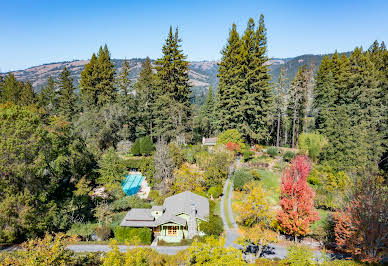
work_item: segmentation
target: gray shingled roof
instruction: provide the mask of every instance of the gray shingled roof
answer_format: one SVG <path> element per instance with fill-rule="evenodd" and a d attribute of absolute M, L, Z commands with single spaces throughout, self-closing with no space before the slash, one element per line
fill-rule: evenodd
<path fill-rule="evenodd" d="M 174 195 L 165 199 L 163 206 L 155 206 L 150 209 L 131 209 L 126 215 L 122 221 L 120 225 L 122 226 L 139 227 L 153 227 L 170 222 L 173 222 L 185 226 L 187 221 L 183 218 L 176 216 L 183 213 L 190 215 L 193 204 L 197 212 L 196 214 L 199 219 L 207 220 L 209 213 L 209 203 L 208 199 L 202 196 L 193 193 L 188 191 L 186 191 L 175 195 Z M 165 210 L 165 211 L 159 218 L 155 219 L 151 214 L 152 211 L 162 211 Z"/>
<path fill-rule="evenodd" d="M 164 207 L 162 206 L 152 206 L 151 211 L 163 211 L 164 209 Z"/>
<path fill-rule="evenodd" d="M 167 198 L 165 200 L 163 205 L 166 210 L 166 213 L 170 215 L 178 215 L 182 213 L 190 214 L 193 204 L 197 211 L 197 217 L 206 220 L 209 215 L 209 203 L 208 199 L 204 197 L 186 190 L 185 192 L 180 193 Z"/>

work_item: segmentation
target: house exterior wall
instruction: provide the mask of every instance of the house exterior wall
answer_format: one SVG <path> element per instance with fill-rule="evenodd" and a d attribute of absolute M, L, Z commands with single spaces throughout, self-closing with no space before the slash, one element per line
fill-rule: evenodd
<path fill-rule="evenodd" d="M 183 239 L 187 238 L 188 232 L 188 231 L 184 226 L 173 223 L 167 223 L 160 226 L 160 234 L 161 235 L 157 236 L 158 240 L 162 240 L 166 242 L 175 242 L 173 243 L 179 242 Z M 170 226 L 177 226 L 177 234 L 174 236 L 168 235 L 168 227 Z"/>

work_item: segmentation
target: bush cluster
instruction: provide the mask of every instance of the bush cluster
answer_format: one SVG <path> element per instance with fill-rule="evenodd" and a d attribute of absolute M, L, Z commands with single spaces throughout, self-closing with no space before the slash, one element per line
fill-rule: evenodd
<path fill-rule="evenodd" d="M 151 138 L 149 136 L 145 136 L 147 137 L 137 138 L 131 149 L 132 154 L 137 156 L 142 155 L 150 155 L 154 149 L 154 145 L 152 142 Z"/>
<path fill-rule="evenodd" d="M 279 154 L 279 150 L 275 147 L 272 146 L 272 147 L 267 148 L 267 151 L 266 151 L 269 156 L 271 157 L 275 157 Z"/>
<path fill-rule="evenodd" d="M 235 190 L 243 190 L 244 186 L 250 182 L 253 181 L 254 178 L 252 174 L 244 169 L 240 169 L 236 171 L 233 176 L 233 185 Z"/>
<path fill-rule="evenodd" d="M 290 162 L 296 155 L 295 153 L 291 151 L 288 151 L 284 153 L 283 156 L 283 160 L 287 162 Z"/>
<path fill-rule="evenodd" d="M 212 186 L 214 187 L 210 187 L 207 194 L 210 199 L 211 194 L 212 195 L 214 199 L 215 199 L 222 195 L 223 191 L 223 190 L 222 186 Z"/>
<path fill-rule="evenodd" d="M 131 241 L 138 240 L 141 242 L 138 244 L 151 245 L 152 235 L 151 229 L 147 228 L 134 228 L 118 226 L 114 228 L 114 236 L 117 241 L 121 243 L 123 243 L 127 241 Z"/>

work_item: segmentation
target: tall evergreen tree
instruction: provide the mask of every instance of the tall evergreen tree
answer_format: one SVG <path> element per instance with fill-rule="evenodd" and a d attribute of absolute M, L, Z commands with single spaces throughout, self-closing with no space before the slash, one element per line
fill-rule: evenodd
<path fill-rule="evenodd" d="M 206 99 L 205 103 L 200 109 L 201 125 L 203 133 L 205 136 L 209 137 L 215 133 L 215 127 L 216 121 L 215 117 L 216 109 L 215 110 L 216 105 L 215 98 L 214 100 L 212 86 L 210 86 L 208 90 L 208 95 Z"/>
<path fill-rule="evenodd" d="M 289 100 L 287 113 L 290 120 L 290 129 L 291 147 L 295 148 L 297 144 L 298 140 L 299 134 L 304 131 L 305 127 L 305 120 L 307 112 L 307 108 L 309 89 L 311 78 L 312 72 L 310 68 L 309 70 L 305 64 L 304 66 L 300 67 L 299 70 L 291 84 L 289 92 Z"/>
<path fill-rule="evenodd" d="M 238 70 L 240 63 L 240 38 L 234 23 L 231 28 L 226 46 L 221 52 L 222 56 L 221 60 L 218 64 L 219 68 L 218 72 L 219 82 L 217 93 L 217 129 L 220 131 L 224 131 L 228 129 L 237 129 L 243 116 L 242 111 L 239 107 L 242 100 L 242 96 L 237 85 L 238 79 Z"/>
<path fill-rule="evenodd" d="M 272 96 L 271 89 L 269 84 L 270 78 L 267 61 L 268 61 L 267 55 L 266 32 L 263 15 L 261 14 L 257 28 L 255 26 L 254 19 L 249 19 L 247 27 L 241 39 L 236 30 L 236 26 L 233 25 L 229 35 L 228 43 L 222 51 L 222 58 L 219 64 L 219 81 L 217 110 L 219 111 L 219 120 L 218 127 L 220 132 L 233 127 L 243 133 L 249 143 L 266 142 L 269 138 L 270 116 L 272 101 Z"/>
<path fill-rule="evenodd" d="M 94 53 L 89 63 L 85 65 L 84 69 L 81 73 L 80 88 L 81 86 L 81 96 L 83 101 L 83 105 L 85 109 L 90 109 L 96 107 L 100 107 L 106 104 L 114 101 L 116 96 L 116 89 L 114 85 L 115 73 L 114 65 L 111 60 L 109 51 L 106 44 L 104 48 L 100 47 L 97 57 Z"/>
<path fill-rule="evenodd" d="M 155 116 L 154 122 L 155 128 L 155 133 L 160 136 L 163 135 L 170 140 L 175 138 L 179 143 L 185 143 L 190 130 L 191 111 L 190 96 L 191 92 L 189 83 L 188 70 L 189 64 L 180 47 L 181 40 L 178 35 L 178 27 L 174 35 L 170 26 L 169 34 L 162 49 L 163 57 L 155 61 L 156 76 L 155 83 L 157 90 L 157 95 L 153 109 Z"/>
<path fill-rule="evenodd" d="M 21 83 L 17 81 L 16 77 L 11 73 L 9 73 L 9 74 L 5 76 L 2 89 L 1 96 L 1 102 L 12 102 L 17 104 L 19 102 L 20 96 L 22 89 Z"/>
<path fill-rule="evenodd" d="M 128 61 L 125 59 L 122 64 L 120 73 L 117 77 L 117 80 L 116 80 L 119 90 L 119 92 L 123 94 L 125 96 L 127 96 L 130 91 L 131 81 L 129 78 L 129 74 L 130 68 Z"/>
<path fill-rule="evenodd" d="M 286 71 L 284 67 L 282 67 L 280 73 L 277 83 L 274 89 L 274 106 L 275 118 L 276 140 L 276 146 L 279 147 L 283 142 L 281 142 L 282 136 L 286 135 L 286 119 L 285 117 L 287 105 L 287 87 L 286 82 L 287 80 L 286 75 Z"/>
<path fill-rule="evenodd" d="M 35 93 L 29 80 L 26 82 L 20 82 L 20 87 L 22 88 L 21 90 L 19 102 L 20 105 L 25 105 L 25 106 L 33 104 L 35 101 Z"/>
<path fill-rule="evenodd" d="M 73 117 L 76 111 L 75 108 L 75 103 L 76 97 L 74 93 L 74 90 L 73 81 L 67 68 L 65 67 L 61 73 L 59 78 L 58 87 L 59 87 L 58 94 L 59 95 L 58 100 L 58 113 L 63 116 L 66 120 L 70 121 Z"/>
<path fill-rule="evenodd" d="M 136 129 L 137 135 L 139 137 L 150 135 L 152 140 L 153 134 L 153 114 L 152 110 L 155 100 L 156 94 L 155 96 L 154 79 L 154 73 L 153 75 L 151 60 L 147 57 L 142 64 L 142 68 L 136 83 L 135 86 L 137 102 L 138 110 L 138 121 Z"/>
<path fill-rule="evenodd" d="M 38 101 L 40 106 L 44 107 L 47 111 L 54 114 L 57 108 L 57 97 L 55 89 L 56 85 L 54 80 L 51 75 L 48 80 L 47 84 L 41 91 L 38 96 Z"/>

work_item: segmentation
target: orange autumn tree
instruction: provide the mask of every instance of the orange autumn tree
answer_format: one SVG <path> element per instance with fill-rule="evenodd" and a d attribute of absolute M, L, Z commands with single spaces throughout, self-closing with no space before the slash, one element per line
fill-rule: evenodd
<path fill-rule="evenodd" d="M 315 192 L 307 185 L 307 178 L 311 169 L 312 164 L 306 155 L 299 155 L 294 159 L 290 165 L 282 174 L 280 203 L 281 209 L 278 215 L 278 222 L 281 229 L 285 234 L 293 235 L 296 242 L 297 236 L 301 236 L 306 235 L 309 231 L 310 224 L 318 220 L 319 220 L 318 214 L 314 208 L 314 200 Z"/>
<path fill-rule="evenodd" d="M 334 215 L 335 226 L 334 230 L 336 243 L 339 250 L 352 254 L 352 256 L 366 262 L 378 263 L 382 257 L 388 250 L 388 187 L 378 178 L 364 178 L 356 188 L 351 199 L 344 210 L 338 210 Z"/>

